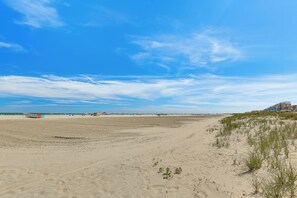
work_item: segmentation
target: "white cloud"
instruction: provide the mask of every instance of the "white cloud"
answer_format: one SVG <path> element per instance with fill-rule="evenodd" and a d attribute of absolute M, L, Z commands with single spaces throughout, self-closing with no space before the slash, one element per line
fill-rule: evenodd
<path fill-rule="evenodd" d="M 174 87 L 175 83 L 165 80 L 157 80 L 159 81 L 149 83 L 136 81 L 125 81 L 105 80 L 89 82 L 89 78 L 86 82 L 86 79 L 81 77 L 69 78 L 53 76 L 36 77 L 18 76 L 0 76 L 0 95 L 5 96 L 15 95 L 16 96 L 25 96 L 47 98 L 53 98 L 74 99 L 85 100 L 108 99 L 118 100 L 122 97 L 127 97 L 150 100 L 164 96 L 168 96 L 169 91 Z M 38 84 L 38 89 L 35 88 Z M 154 94 L 158 92 L 158 95 Z"/>
<path fill-rule="evenodd" d="M 5 0 L 5 1 L 11 8 L 20 13 L 23 15 L 23 19 L 19 21 L 17 21 L 17 23 L 30 26 L 36 28 L 40 28 L 45 26 L 54 27 L 59 27 L 64 25 L 59 16 L 56 9 L 49 4 L 51 4 L 51 0 Z"/>
<path fill-rule="evenodd" d="M 18 52 L 24 52 L 26 51 L 23 47 L 19 45 L 14 43 L 2 42 L 0 40 L 0 48 L 4 48 Z"/>
<path fill-rule="evenodd" d="M 227 62 L 240 60 L 244 58 L 244 53 L 241 48 L 229 40 L 211 30 L 205 30 L 205 31 L 194 33 L 190 35 L 161 35 L 153 37 L 134 37 L 132 42 L 140 47 L 140 52 L 136 53 L 131 56 L 131 59 L 139 63 L 143 63 L 168 65 L 177 64 L 181 66 L 185 66 L 194 68 L 207 67 L 213 64 L 221 62 Z"/>
<path fill-rule="evenodd" d="M 296 96 L 297 98 L 297 73 L 291 75 L 252 77 L 229 77 L 208 75 L 194 76 L 182 79 L 178 78 L 159 79 L 153 78 L 140 78 L 125 80 L 99 80 L 94 76 L 90 77 L 86 76 L 71 77 L 49 76 L 36 77 L 22 76 L 0 76 L 0 97 L 4 98 L 11 97 L 30 97 L 50 100 L 57 104 L 79 103 L 82 104 L 112 104 L 124 105 L 126 109 L 128 108 L 137 110 L 133 101 L 138 100 L 155 107 L 161 107 L 154 109 L 159 110 L 175 111 L 179 108 L 179 112 L 196 112 L 217 112 L 244 111 L 256 109 L 262 109 L 275 103 L 288 100 L 297 103 Z M 137 108 L 143 110 L 150 107 L 145 105 Z"/>

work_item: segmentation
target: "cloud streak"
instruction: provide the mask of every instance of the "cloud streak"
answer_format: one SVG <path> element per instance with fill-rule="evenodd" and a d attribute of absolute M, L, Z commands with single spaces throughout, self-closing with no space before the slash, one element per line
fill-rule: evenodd
<path fill-rule="evenodd" d="M 179 109 L 179 112 L 195 112 L 199 111 L 208 112 L 245 111 L 255 109 L 262 109 L 272 104 L 285 100 L 290 100 L 296 104 L 297 89 L 297 74 L 294 75 L 251 77 L 244 78 L 240 77 L 233 77 L 206 75 L 186 78 L 160 79 L 151 78 L 146 79 L 112 80 L 99 80 L 95 77 L 81 76 L 76 77 L 46 76 L 37 77 L 23 76 L 0 76 L 0 98 L 21 97 L 36 98 L 49 100 L 56 104 L 67 104 L 71 103 L 82 104 L 101 104 L 105 105 L 124 104 L 125 108 L 135 109 L 150 110 L 149 106 L 154 106 L 156 110 L 175 110 Z M 135 101 L 144 103 L 148 106 L 135 106 Z"/>
<path fill-rule="evenodd" d="M 16 23 L 20 24 L 30 26 L 34 28 L 49 27 L 59 27 L 64 25 L 58 14 L 56 9 L 50 5 L 52 1 L 50 0 L 5 0 L 5 1 L 9 7 L 10 6 L 13 10 L 22 14 L 23 18 Z"/>
<path fill-rule="evenodd" d="M 54 76 L 33 77 L 21 76 L 0 76 L 0 82 L 1 86 L 0 93 L 3 96 L 23 96 L 47 98 L 58 98 L 71 99 L 86 100 L 107 99 L 118 100 L 123 97 L 127 97 L 149 100 L 168 95 L 171 89 L 176 84 L 169 81 L 161 80 L 154 83 L 152 82 L 126 81 L 103 80 L 90 82 L 88 78 L 77 77 L 75 78 L 69 78 Z M 39 88 L 35 89 L 38 83 Z M 158 96 L 154 94 L 158 92 Z"/>
<path fill-rule="evenodd" d="M 228 39 L 224 38 L 214 31 L 208 29 L 203 31 L 194 33 L 189 35 L 161 35 L 153 37 L 133 37 L 132 43 L 140 47 L 140 51 L 132 55 L 131 59 L 140 64 L 148 64 L 175 65 L 186 66 L 192 68 L 199 68 L 212 66 L 217 63 L 237 61 L 243 59 L 245 56 L 243 50 L 237 45 Z"/>
<path fill-rule="evenodd" d="M 0 48 L 8 49 L 13 51 L 20 52 L 26 52 L 26 50 L 20 45 L 14 43 L 2 42 L 0 40 Z"/>

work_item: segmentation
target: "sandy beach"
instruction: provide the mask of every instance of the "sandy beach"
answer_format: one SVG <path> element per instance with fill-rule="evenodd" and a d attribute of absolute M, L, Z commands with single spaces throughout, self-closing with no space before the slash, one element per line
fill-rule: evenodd
<path fill-rule="evenodd" d="M 102 197 L 107 198 L 124 197 L 243 197 L 248 194 L 247 189 L 251 189 L 250 176 L 246 175 L 238 176 L 243 171 L 239 166 L 232 166 L 232 156 L 236 155 L 233 150 L 218 149 L 212 146 L 215 134 L 206 130 L 211 126 L 217 125 L 222 116 L 199 116 L 128 116 L 76 118 L 70 119 L 66 118 L 48 119 L 0 119 L 0 171 L 1 175 L 0 184 L 0 197 Z M 171 171 L 170 177 L 166 179 L 160 171 L 167 169 Z M 180 167 L 180 172 L 175 175 L 175 170 Z"/>
<path fill-rule="evenodd" d="M 297 198 L 297 11 L 297 1 L 237 1 L 233 0 L 213 1 L 192 0 L 180 1 L 94 0 L 82 1 L 60 0 L 0 0 L 0 66 L 0 198 Z"/>

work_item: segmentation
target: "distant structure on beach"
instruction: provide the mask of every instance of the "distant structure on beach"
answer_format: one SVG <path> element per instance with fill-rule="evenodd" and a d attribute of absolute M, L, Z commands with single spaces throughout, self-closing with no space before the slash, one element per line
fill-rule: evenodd
<path fill-rule="evenodd" d="M 167 114 L 163 113 L 158 113 L 160 114 L 155 114 L 160 117 L 161 116 L 167 116 Z"/>
<path fill-rule="evenodd" d="M 107 115 L 107 113 L 105 112 L 96 112 L 91 114 L 93 116 Z"/>
<path fill-rule="evenodd" d="M 281 102 L 272 106 L 269 107 L 263 110 L 264 111 L 289 111 L 287 112 L 297 111 L 297 105 L 292 105 L 290 101 L 284 101 L 286 102 Z"/>
<path fill-rule="evenodd" d="M 39 113 L 29 113 L 25 115 L 27 119 L 28 118 L 42 118 L 45 116 Z"/>

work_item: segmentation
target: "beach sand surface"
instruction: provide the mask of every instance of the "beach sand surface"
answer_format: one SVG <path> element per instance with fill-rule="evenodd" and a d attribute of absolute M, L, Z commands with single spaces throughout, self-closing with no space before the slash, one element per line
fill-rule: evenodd
<path fill-rule="evenodd" d="M 198 116 L 111 116 L 66 119 L 59 117 L 55 119 L 0 119 L 0 197 L 99 197 L 106 198 L 125 197 L 129 198 L 152 197 L 175 197 L 179 198 L 196 197 L 245 197 L 251 193 L 251 175 L 243 174 L 240 166 L 232 166 L 233 160 L 232 156 L 236 155 L 231 149 L 218 149 L 210 145 L 215 141 L 215 134 L 207 131 L 210 126 L 217 125 L 222 116 L 196 115 Z M 164 179 L 161 172 L 167 168 L 171 171 L 170 178 Z M 175 169 L 181 167 L 181 174 L 174 174 Z"/>

